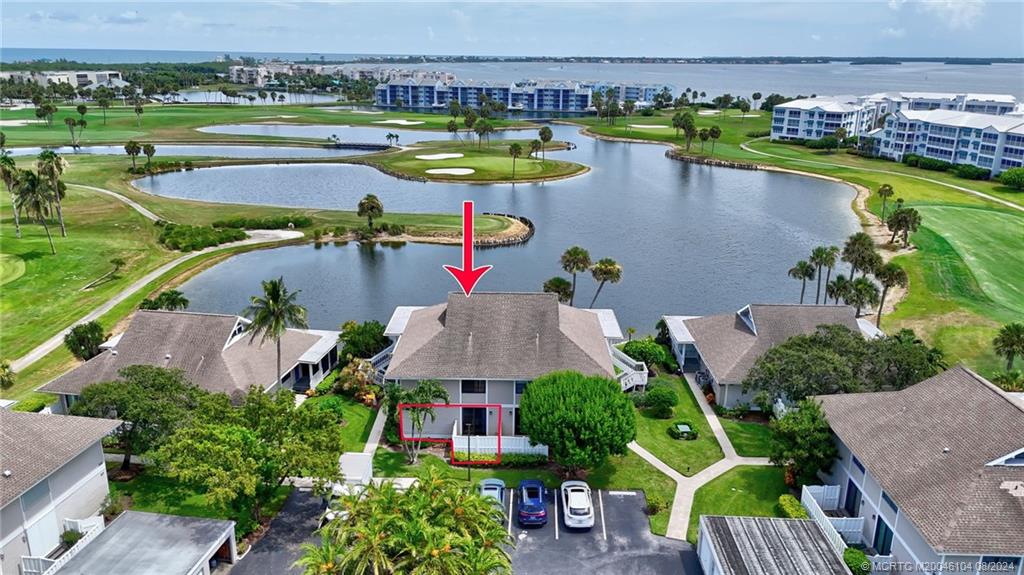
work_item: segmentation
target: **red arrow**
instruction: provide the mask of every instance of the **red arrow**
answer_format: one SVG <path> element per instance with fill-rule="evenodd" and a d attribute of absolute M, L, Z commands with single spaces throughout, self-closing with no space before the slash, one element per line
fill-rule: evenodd
<path fill-rule="evenodd" d="M 474 201 L 463 201 L 463 226 L 462 267 L 460 268 L 450 265 L 443 266 L 456 280 L 460 285 L 466 297 L 471 296 L 473 290 L 479 279 L 493 267 L 489 265 L 473 268 L 473 231 Z"/>

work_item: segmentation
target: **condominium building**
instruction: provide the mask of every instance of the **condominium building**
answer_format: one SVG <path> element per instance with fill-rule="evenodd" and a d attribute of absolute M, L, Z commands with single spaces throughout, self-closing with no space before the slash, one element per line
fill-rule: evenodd
<path fill-rule="evenodd" d="M 40 72 L 18 71 L 10 71 L 0 72 L 0 78 L 5 80 L 12 79 L 23 82 L 33 82 L 42 86 L 50 84 L 69 84 L 77 88 L 95 84 L 105 84 L 111 81 L 123 81 L 122 72 L 111 70 L 102 71 L 46 71 Z"/>
<path fill-rule="evenodd" d="M 774 107 L 771 134 L 771 140 L 816 140 L 832 134 L 840 127 L 844 128 L 848 136 L 860 136 L 878 128 L 882 118 L 900 111 L 951 111 L 1000 116 L 1013 113 L 1017 105 L 1016 97 L 1010 95 L 966 93 L 895 92 L 883 92 L 862 96 L 830 96 L 801 99 L 778 105 Z"/>
<path fill-rule="evenodd" d="M 605 92 L 609 89 L 615 90 L 620 101 L 633 100 L 641 107 L 654 100 L 654 96 L 669 87 L 661 85 L 633 84 L 602 84 L 571 81 L 537 81 L 505 82 L 449 80 L 442 76 L 430 75 L 422 77 L 400 78 L 394 77 L 378 85 L 374 94 L 377 106 L 391 107 L 400 105 L 417 108 L 436 108 L 447 107 L 452 100 L 465 107 L 477 107 L 486 100 L 501 102 L 511 110 L 584 112 L 591 108 L 592 95 L 597 91 Z"/>
<path fill-rule="evenodd" d="M 864 134 L 871 138 L 870 149 L 875 155 L 901 162 L 907 153 L 957 164 L 967 164 L 990 170 L 994 176 L 1008 169 L 1024 166 L 1024 117 L 1009 115 L 1000 116 L 958 111 L 936 109 L 928 111 L 904 110 L 886 116 L 883 127 Z"/>
<path fill-rule="evenodd" d="M 263 66 L 230 66 L 228 73 L 229 80 L 233 83 L 253 85 L 259 87 L 264 86 L 273 76 L 269 69 Z"/>

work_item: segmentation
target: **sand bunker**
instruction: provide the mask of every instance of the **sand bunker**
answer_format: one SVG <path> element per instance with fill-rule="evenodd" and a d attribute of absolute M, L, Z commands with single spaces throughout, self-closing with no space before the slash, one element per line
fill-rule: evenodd
<path fill-rule="evenodd" d="M 378 124 L 393 124 L 405 126 L 417 125 L 424 124 L 424 121 L 414 121 L 403 119 L 391 119 L 387 120 L 374 121 L 373 123 Z"/>
<path fill-rule="evenodd" d="M 744 114 L 736 116 L 738 117 L 742 117 L 746 118 L 753 117 L 760 117 L 760 114 Z"/>
<path fill-rule="evenodd" d="M 438 175 L 448 175 L 463 176 L 475 173 L 475 169 L 465 168 L 437 168 L 425 170 L 427 174 Z"/>
<path fill-rule="evenodd" d="M 346 110 L 351 113 L 358 114 L 375 115 L 379 115 L 385 113 L 381 111 L 352 110 Z M 339 110 L 337 111 L 341 111 L 343 110 Z"/>
<path fill-rule="evenodd" d="M 18 120 L 7 119 L 9 120 L 0 120 L 0 126 L 5 127 L 13 127 L 24 126 L 43 123 L 43 120 L 18 119 Z"/>
<path fill-rule="evenodd" d="M 465 155 L 461 153 L 435 153 L 437 154 L 432 154 L 418 155 L 414 157 L 417 159 L 430 161 L 450 159 L 461 158 Z"/>
<path fill-rule="evenodd" d="M 293 115 L 272 115 L 268 116 L 259 116 L 254 119 L 276 119 L 274 118 L 287 119 L 296 118 L 299 116 Z"/>
<path fill-rule="evenodd" d="M 648 129 L 666 129 L 670 126 L 659 125 L 637 124 L 629 124 L 629 128 Z"/>
<path fill-rule="evenodd" d="M 718 115 L 720 112 L 716 110 L 700 110 L 697 115 L 705 116 Z"/>

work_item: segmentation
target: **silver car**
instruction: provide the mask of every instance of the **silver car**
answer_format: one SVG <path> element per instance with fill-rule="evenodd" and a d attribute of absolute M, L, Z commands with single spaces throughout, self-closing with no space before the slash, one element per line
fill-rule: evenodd
<path fill-rule="evenodd" d="M 590 528 L 594 526 L 594 510 L 590 488 L 584 481 L 567 481 L 562 483 L 560 490 L 562 501 L 564 523 L 567 528 Z"/>
<path fill-rule="evenodd" d="M 492 479 L 488 478 L 479 482 L 478 487 L 478 493 L 483 497 L 493 499 L 499 508 L 504 508 L 505 498 L 505 491 L 506 487 L 504 482 L 499 479 Z"/>

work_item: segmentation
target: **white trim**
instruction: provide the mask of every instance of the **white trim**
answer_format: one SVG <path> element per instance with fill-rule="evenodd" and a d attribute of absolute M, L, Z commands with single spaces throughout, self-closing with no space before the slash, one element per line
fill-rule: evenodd
<path fill-rule="evenodd" d="M 74 484 L 55 500 L 51 490 L 50 497 L 50 502 L 44 509 L 33 516 L 29 519 L 24 519 L 24 510 L 21 506 L 21 494 L 18 499 L 8 504 L 8 506 L 16 503 L 22 510 L 22 518 L 20 531 L 16 530 L 7 537 L 0 541 L 0 548 L 7 546 L 16 536 L 20 536 L 44 517 L 53 511 L 60 505 L 77 493 L 87 483 L 102 473 L 105 475 L 106 471 L 105 462 L 101 462 L 101 465 L 99 465 Z M 35 485 L 31 489 L 37 486 L 43 481 L 48 481 L 52 473 Z M 60 520 L 66 519 L 64 518 L 57 518 Z"/>

